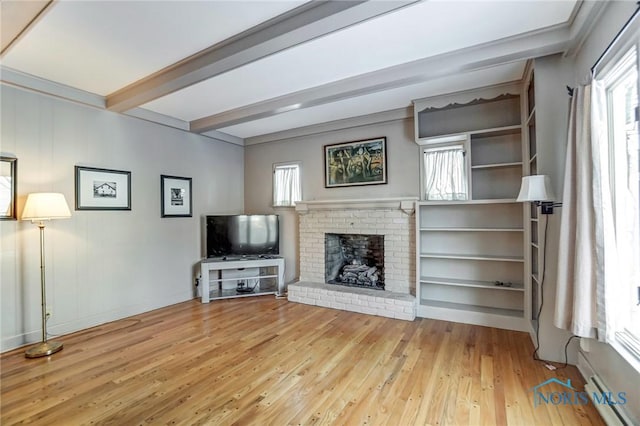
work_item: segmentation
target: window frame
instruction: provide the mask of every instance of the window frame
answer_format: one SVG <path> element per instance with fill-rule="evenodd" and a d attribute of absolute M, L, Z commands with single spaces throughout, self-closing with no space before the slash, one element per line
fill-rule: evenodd
<path fill-rule="evenodd" d="M 635 67 L 636 73 L 636 95 L 639 101 L 635 119 L 638 123 L 638 109 L 640 109 L 640 37 L 637 31 L 626 32 L 624 39 L 618 40 L 617 46 L 609 51 L 603 56 L 598 65 L 599 69 L 594 69 L 594 79 L 602 82 L 606 90 L 607 113 L 606 126 L 608 149 L 608 161 L 612 207 L 614 211 L 614 226 L 617 234 L 616 208 L 615 167 L 614 160 L 616 156 L 613 134 L 611 123 L 612 119 L 612 107 L 610 95 L 613 88 L 619 84 L 630 67 Z M 611 347 L 639 372 L 640 370 L 640 337 L 627 329 L 626 324 L 616 322 L 613 331 L 613 338 L 609 343 Z M 632 49 L 635 49 L 635 63 L 625 65 L 625 59 Z M 625 309 L 631 309 L 630 305 Z"/>
<path fill-rule="evenodd" d="M 296 204 L 295 200 L 292 204 L 275 204 L 276 186 L 276 173 L 277 169 L 284 168 L 290 168 L 294 166 L 298 169 L 299 192 L 300 196 L 300 202 L 303 198 L 302 186 L 302 161 L 291 161 L 287 162 L 283 162 L 273 163 L 272 168 L 272 188 L 271 203 L 273 208 L 294 208 Z"/>
<path fill-rule="evenodd" d="M 425 156 L 426 152 L 431 151 L 444 150 L 452 148 L 450 147 L 462 146 L 464 161 L 464 166 L 466 174 L 467 188 L 467 201 L 471 199 L 472 188 L 471 185 L 471 166 L 468 153 L 470 152 L 470 139 L 469 134 L 465 133 L 453 137 L 445 142 L 426 142 L 420 144 L 420 154 L 419 158 L 420 166 L 420 200 L 423 201 L 432 202 L 436 200 L 428 200 L 426 196 L 426 177 Z"/>

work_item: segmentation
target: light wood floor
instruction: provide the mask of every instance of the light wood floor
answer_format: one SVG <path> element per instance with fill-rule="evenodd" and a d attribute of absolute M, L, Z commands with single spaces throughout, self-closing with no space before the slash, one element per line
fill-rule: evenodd
<path fill-rule="evenodd" d="M 128 425 L 140 424 L 279 425 L 291 424 L 388 425 L 496 425 L 603 425 L 593 406 L 534 406 L 530 388 L 551 377 L 570 378 L 576 390 L 585 384 L 574 366 L 553 373 L 531 358 L 532 346 L 528 334 L 424 319 L 408 322 L 302 305 L 266 296 L 213 302 L 207 305 L 190 301 L 59 338 L 66 345 L 63 351 L 48 358 L 25 359 L 22 350 L 1 355 L 1 424 L 55 424 L 66 425 L 99 424 Z"/>

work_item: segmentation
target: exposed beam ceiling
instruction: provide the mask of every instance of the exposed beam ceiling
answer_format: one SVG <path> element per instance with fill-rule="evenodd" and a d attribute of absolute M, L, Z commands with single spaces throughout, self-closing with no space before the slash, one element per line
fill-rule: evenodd
<path fill-rule="evenodd" d="M 567 42 L 568 28 L 562 27 L 551 31 L 537 32 L 468 48 L 435 56 L 323 85 L 243 107 L 191 121 L 190 126 L 191 132 L 202 133 L 299 109 L 335 102 L 340 100 L 419 83 L 444 76 L 476 70 L 528 59 L 534 57 L 558 53 L 563 51 Z"/>
<path fill-rule="evenodd" d="M 390 2 L 344 0 L 346 1 L 333 1 L 309 2 L 243 32 L 149 76 L 107 96 L 107 108 L 113 111 L 122 112 L 213 77 L 289 48 L 403 7 L 418 0 L 401 0 Z"/>
<path fill-rule="evenodd" d="M 53 4 L 53 0 L 8 1 L 4 0 L 0 2 L 0 56 L 3 55 L 27 32 L 48 9 Z"/>
<path fill-rule="evenodd" d="M 100 108 L 239 145 L 268 142 L 323 131 L 406 116 L 410 100 L 520 80 L 527 60 L 556 53 L 575 54 L 609 2 L 588 2 L 577 0 L 459 1 L 376 0 L 320 1 L 296 0 L 228 1 L 88 1 L 2 0 L 2 41 L 12 40 L 2 56 L 0 79 L 1 83 Z M 22 19 L 7 18 L 6 10 L 22 13 Z"/>

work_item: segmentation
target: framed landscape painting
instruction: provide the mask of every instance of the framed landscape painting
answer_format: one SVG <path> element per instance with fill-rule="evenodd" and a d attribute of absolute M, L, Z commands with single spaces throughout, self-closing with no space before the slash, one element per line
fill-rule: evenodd
<path fill-rule="evenodd" d="M 324 146 L 325 174 L 325 187 L 329 188 L 362 185 L 387 184 L 386 143 L 386 137 L 379 138 L 328 145 Z"/>
<path fill-rule="evenodd" d="M 161 217 L 192 217 L 192 191 L 191 187 L 192 179 L 184 177 L 161 175 Z"/>
<path fill-rule="evenodd" d="M 75 172 L 76 210 L 131 210 L 131 172 L 78 166 L 75 166 Z"/>

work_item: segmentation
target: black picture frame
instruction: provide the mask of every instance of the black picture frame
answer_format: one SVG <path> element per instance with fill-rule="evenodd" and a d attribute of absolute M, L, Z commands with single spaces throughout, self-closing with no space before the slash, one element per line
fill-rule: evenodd
<path fill-rule="evenodd" d="M 131 172 L 118 170 L 89 167 L 79 166 L 75 166 L 75 210 L 131 210 Z"/>
<path fill-rule="evenodd" d="M 166 175 L 161 175 L 161 218 L 174 217 L 192 217 L 192 178 L 188 177 L 182 177 Z"/>
<path fill-rule="evenodd" d="M 0 220 L 17 220 L 17 214 L 16 201 L 17 199 L 17 158 L 13 157 L 0 156 Z"/>
<path fill-rule="evenodd" d="M 379 137 L 370 139 L 333 144 L 324 146 L 325 180 L 325 187 L 329 188 L 383 184 L 387 184 L 387 170 L 386 137 Z"/>

